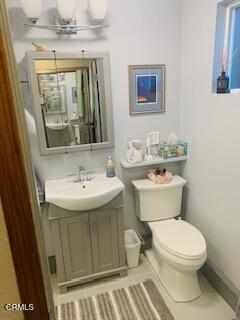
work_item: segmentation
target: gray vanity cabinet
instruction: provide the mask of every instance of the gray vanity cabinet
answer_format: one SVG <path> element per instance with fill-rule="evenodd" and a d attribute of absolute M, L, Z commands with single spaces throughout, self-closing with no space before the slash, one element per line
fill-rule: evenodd
<path fill-rule="evenodd" d="M 79 212 L 62 209 L 49 203 L 49 218 L 51 221 L 54 243 L 56 259 L 58 285 L 61 293 L 65 293 L 68 287 L 87 282 L 114 274 L 118 274 L 122 276 L 126 274 L 126 268 L 124 242 L 123 210 L 122 195 L 119 195 L 107 205 L 101 208 L 87 212 Z"/>
<path fill-rule="evenodd" d="M 65 268 L 66 280 L 70 280 L 91 274 L 93 273 L 93 268 L 91 256 L 91 243 L 89 223 L 88 214 L 84 214 L 76 216 L 65 218 L 60 220 L 60 230 L 62 242 L 62 250 Z"/>
<path fill-rule="evenodd" d="M 118 241 L 118 236 L 117 215 L 114 210 L 105 210 L 90 214 L 90 226 L 91 232 L 92 248 L 93 264 L 94 272 L 102 272 L 111 269 L 117 268 L 119 264 Z"/>

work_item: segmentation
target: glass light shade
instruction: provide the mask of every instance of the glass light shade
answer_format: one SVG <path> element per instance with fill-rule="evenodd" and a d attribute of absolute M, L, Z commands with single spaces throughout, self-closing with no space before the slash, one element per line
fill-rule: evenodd
<path fill-rule="evenodd" d="M 97 21 L 103 21 L 107 13 L 108 7 L 108 0 L 88 0 L 88 8 L 93 19 Z"/>
<path fill-rule="evenodd" d="M 42 0 L 21 0 L 21 3 L 24 14 L 30 19 L 38 19 L 40 16 L 42 8 Z"/>
<path fill-rule="evenodd" d="M 57 9 L 60 16 L 63 20 L 70 21 L 74 17 L 76 9 L 76 5 L 77 1 L 75 0 L 56 0 Z"/>

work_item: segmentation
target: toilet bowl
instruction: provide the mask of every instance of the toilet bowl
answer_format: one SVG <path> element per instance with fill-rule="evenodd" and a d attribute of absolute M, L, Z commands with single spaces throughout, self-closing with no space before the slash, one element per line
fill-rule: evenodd
<path fill-rule="evenodd" d="M 155 268 L 155 270 L 165 288 L 176 302 L 184 302 L 193 300 L 197 298 L 201 295 L 201 291 L 199 287 L 197 272 L 205 262 L 207 257 L 205 237 L 197 229 L 190 224 L 182 220 L 169 219 L 161 221 L 147 223 L 152 231 L 152 249 L 151 249 L 145 253 L 147 257 Z"/>
<path fill-rule="evenodd" d="M 152 248 L 146 251 L 145 255 L 153 266 L 160 280 L 173 299 L 177 302 L 185 302 L 193 300 L 197 298 L 201 295 L 201 291 L 199 287 L 197 272 L 205 262 L 207 258 L 206 242 L 200 231 L 189 223 L 180 219 L 176 219 L 181 213 L 182 190 L 187 181 L 179 176 L 174 176 L 170 183 L 163 185 L 157 185 L 147 179 L 131 181 L 135 188 L 135 205 L 137 217 L 142 221 L 147 222 L 152 232 Z"/>

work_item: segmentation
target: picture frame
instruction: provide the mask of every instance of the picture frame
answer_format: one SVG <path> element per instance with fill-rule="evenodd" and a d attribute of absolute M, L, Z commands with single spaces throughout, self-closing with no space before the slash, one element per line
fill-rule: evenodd
<path fill-rule="evenodd" d="M 146 114 L 151 113 L 160 113 L 165 112 L 165 98 L 166 66 L 163 64 L 158 64 L 154 65 L 129 65 L 129 109 L 130 115 Z"/>

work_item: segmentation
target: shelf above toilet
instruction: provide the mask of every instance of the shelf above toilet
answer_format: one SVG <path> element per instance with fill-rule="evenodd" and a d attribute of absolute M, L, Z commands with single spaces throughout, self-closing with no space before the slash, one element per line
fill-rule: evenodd
<path fill-rule="evenodd" d="M 133 168 L 149 166 L 154 165 L 163 164 L 163 165 L 168 163 L 185 161 L 189 158 L 186 156 L 182 156 L 184 157 L 177 157 L 168 159 L 164 159 L 160 157 L 154 159 L 150 161 L 145 161 L 145 160 L 139 163 L 136 163 L 132 164 L 125 160 L 122 160 L 121 163 L 122 167 L 126 169 L 130 169 Z"/>

